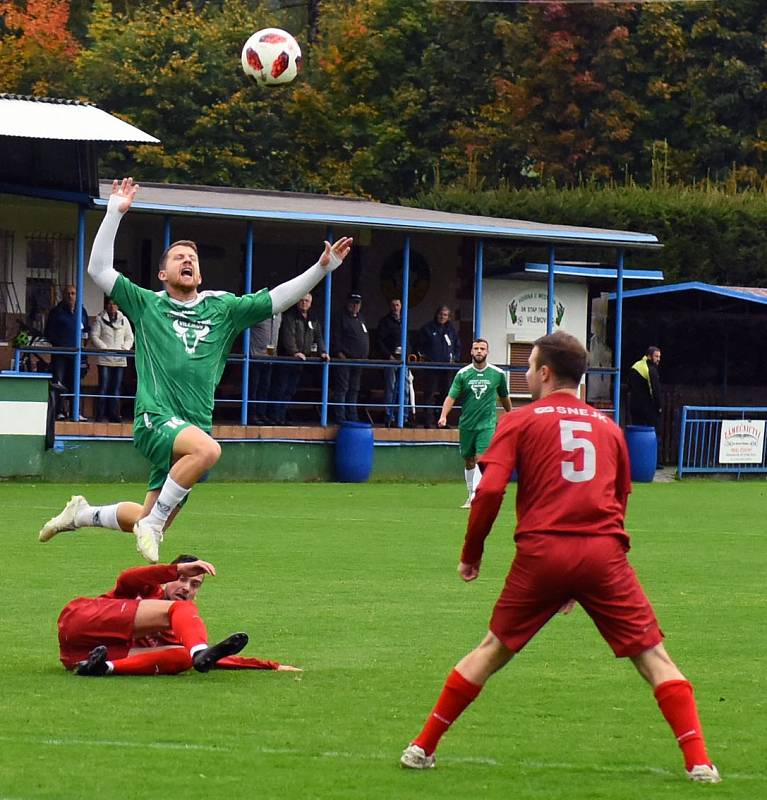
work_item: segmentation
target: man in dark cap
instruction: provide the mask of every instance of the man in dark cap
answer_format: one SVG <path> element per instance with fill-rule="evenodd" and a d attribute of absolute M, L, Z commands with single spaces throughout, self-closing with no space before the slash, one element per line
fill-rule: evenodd
<path fill-rule="evenodd" d="M 331 348 L 334 359 L 353 360 L 367 359 L 369 354 L 369 333 L 361 312 L 362 296 L 356 289 L 348 294 L 344 309 L 336 316 L 331 329 Z M 362 367 L 354 366 L 337 365 L 332 368 L 333 378 L 333 397 L 335 422 L 340 423 L 346 420 L 358 421 L 357 405 Z"/>

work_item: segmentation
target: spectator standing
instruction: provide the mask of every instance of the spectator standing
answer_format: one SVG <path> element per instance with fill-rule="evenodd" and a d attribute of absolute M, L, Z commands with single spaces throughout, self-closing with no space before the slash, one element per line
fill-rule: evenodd
<path fill-rule="evenodd" d="M 661 349 L 655 346 L 650 346 L 643 357 L 633 364 L 629 372 L 628 384 L 629 388 L 629 407 L 632 424 L 653 427 L 656 431 L 658 450 L 657 460 L 660 467 L 660 428 L 662 408 L 659 368 L 661 357 Z"/>
<path fill-rule="evenodd" d="M 276 355 L 278 336 L 282 318 L 282 314 L 278 313 L 250 328 L 250 335 L 249 354 L 252 360 L 249 371 L 249 410 L 248 415 L 250 424 L 257 425 L 267 425 L 271 410 L 266 402 L 269 398 L 274 369 L 272 363 L 264 363 L 263 358 Z"/>
<path fill-rule="evenodd" d="M 277 353 L 282 357 L 291 357 L 297 359 L 298 364 L 276 364 L 273 400 L 278 401 L 273 407 L 271 418 L 272 424 L 285 425 L 287 417 L 287 406 L 294 397 L 300 383 L 303 368 L 302 363 L 311 358 L 328 359 L 319 321 L 312 318 L 309 313 L 312 303 L 312 294 L 306 293 L 294 307 L 285 312 L 279 330 Z"/>
<path fill-rule="evenodd" d="M 333 324 L 331 339 L 334 357 L 342 360 L 351 359 L 356 360 L 367 359 L 369 354 L 369 333 L 361 312 L 362 297 L 359 292 L 353 291 L 348 294 L 344 309 L 336 317 Z M 334 416 L 337 424 L 346 420 L 358 421 L 357 401 L 359 393 L 362 366 L 354 366 L 338 365 L 333 367 L 333 388 Z"/>
<path fill-rule="evenodd" d="M 460 344 L 457 331 L 450 321 L 450 309 L 443 304 L 436 309 L 434 319 L 422 327 L 419 332 L 418 352 L 421 359 L 426 362 L 453 363 L 460 359 Z M 444 369 L 425 369 L 420 371 L 424 388 L 424 402 L 429 406 L 425 411 L 425 420 L 424 427 L 433 428 L 437 425 L 437 406 L 441 405 L 443 397 L 448 393 L 453 377 L 453 371 Z"/>
<path fill-rule="evenodd" d="M 92 329 L 91 339 L 93 347 L 103 350 L 118 351 L 128 351 L 132 349 L 134 341 L 134 334 L 129 322 L 112 298 L 106 298 L 103 312 L 95 317 Z M 112 422 L 121 422 L 120 397 L 124 372 L 127 365 L 127 359 L 123 356 L 105 356 L 96 357 L 99 374 L 99 397 L 97 407 L 97 420 L 101 422 L 108 420 Z"/>
<path fill-rule="evenodd" d="M 391 300 L 389 306 L 390 310 L 379 322 L 376 330 L 379 349 L 383 358 L 398 362 L 402 360 L 402 319 L 401 315 L 402 303 L 399 297 Z M 387 428 L 393 424 L 395 407 L 399 393 L 399 384 L 400 368 L 392 366 L 384 369 L 384 394 L 385 414 L 384 421 Z"/>
<path fill-rule="evenodd" d="M 61 302 L 50 310 L 46 323 L 44 335 L 53 347 L 64 348 L 78 348 L 78 337 L 86 338 L 90 332 L 90 325 L 85 307 L 83 305 L 81 321 L 76 319 L 76 306 L 77 290 L 72 284 L 64 288 Z M 52 354 L 51 366 L 54 382 L 61 384 L 65 387 L 67 393 L 73 393 L 75 385 L 75 377 L 74 373 L 75 359 L 73 355 L 65 354 Z M 65 419 L 67 402 L 59 395 L 57 406 L 57 419 Z M 81 364 L 86 365 L 86 360 L 82 359 Z"/>

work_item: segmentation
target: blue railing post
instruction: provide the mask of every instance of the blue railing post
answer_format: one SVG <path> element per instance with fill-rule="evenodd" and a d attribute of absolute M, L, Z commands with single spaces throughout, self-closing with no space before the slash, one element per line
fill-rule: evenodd
<path fill-rule="evenodd" d="M 324 280 L 324 316 L 323 323 L 326 347 L 329 356 L 331 352 L 331 333 L 330 329 L 331 323 L 332 279 L 332 272 L 328 272 Z M 330 366 L 328 361 L 324 361 L 322 368 L 321 401 L 321 426 L 326 427 L 328 423 L 329 381 L 329 374 Z M 332 230 L 328 228 L 327 235 L 327 241 L 333 243 Z"/>
<path fill-rule="evenodd" d="M 78 205 L 78 213 L 76 255 L 76 305 L 75 310 L 76 348 L 74 370 L 74 392 L 72 416 L 74 421 L 79 421 L 81 415 L 80 410 L 81 385 L 82 345 L 82 322 L 84 283 L 86 222 L 85 217 L 86 209 L 84 205 Z"/>
<path fill-rule="evenodd" d="M 250 339 L 251 335 L 250 328 L 246 328 L 243 337 L 243 352 L 244 356 L 242 378 L 242 397 L 240 421 L 243 426 L 248 424 L 249 380 L 250 362 Z M 253 228 L 253 222 L 247 221 L 246 228 L 245 271 L 245 281 L 244 288 L 245 294 L 251 294 L 253 283 L 253 247 L 254 243 Z"/>
<path fill-rule="evenodd" d="M 624 249 L 618 249 L 617 269 L 615 340 L 615 352 L 614 359 L 616 372 L 614 378 L 613 394 L 614 416 L 614 421 L 619 424 L 620 412 L 620 389 L 622 358 L 622 327 L 623 305 L 624 259 Z"/>
<path fill-rule="evenodd" d="M 681 479 L 683 475 L 684 467 L 684 453 L 685 441 L 687 430 L 687 406 L 683 406 L 681 414 L 678 454 L 678 468 L 677 466 L 678 477 Z"/>
<path fill-rule="evenodd" d="M 555 300 L 554 296 L 555 286 L 554 276 L 555 264 L 555 249 L 552 245 L 549 249 L 547 280 L 547 315 L 546 330 L 547 334 L 553 333 L 555 316 L 554 306 Z"/>
<path fill-rule="evenodd" d="M 397 423 L 397 427 L 402 428 L 404 424 L 405 389 L 407 384 L 408 369 L 407 362 L 408 312 L 410 275 L 410 260 L 411 240 L 409 234 L 404 239 L 402 269 L 402 303 L 401 322 L 402 326 L 401 333 L 401 362 L 399 367 Z"/>
<path fill-rule="evenodd" d="M 475 261 L 474 265 L 475 271 L 474 321 L 474 339 L 480 338 L 482 334 L 482 305 L 484 258 L 484 242 L 481 238 L 475 241 Z"/>

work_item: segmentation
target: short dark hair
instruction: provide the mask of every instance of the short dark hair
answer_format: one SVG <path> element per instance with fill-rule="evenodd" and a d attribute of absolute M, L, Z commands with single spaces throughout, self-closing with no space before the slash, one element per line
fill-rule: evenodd
<path fill-rule="evenodd" d="M 472 345 L 478 342 L 481 342 L 486 344 L 489 350 L 489 341 L 483 338 L 476 338 L 472 340 Z"/>
<path fill-rule="evenodd" d="M 187 554 L 179 554 L 170 564 L 189 563 L 194 562 L 200 560 L 197 555 Z"/>
<path fill-rule="evenodd" d="M 169 245 L 162 253 L 159 262 L 159 268 L 160 270 L 164 269 L 166 260 L 169 252 L 171 249 L 177 246 L 187 246 L 192 248 L 199 255 L 197 246 L 195 242 L 191 240 L 178 240 Z"/>
<path fill-rule="evenodd" d="M 646 351 L 645 356 L 647 357 L 651 357 L 653 356 L 655 352 L 660 352 L 660 348 L 656 346 L 649 346 Z"/>
<path fill-rule="evenodd" d="M 536 362 L 536 367 L 548 366 L 552 373 L 563 382 L 575 386 L 579 384 L 586 368 L 588 356 L 587 352 L 579 340 L 574 336 L 560 330 L 537 339 L 533 344 L 538 350 Z"/>

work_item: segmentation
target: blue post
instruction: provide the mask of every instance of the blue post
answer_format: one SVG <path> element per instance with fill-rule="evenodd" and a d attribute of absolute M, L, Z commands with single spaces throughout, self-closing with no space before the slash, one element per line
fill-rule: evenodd
<path fill-rule="evenodd" d="M 77 336 L 76 337 L 76 347 L 74 373 L 73 419 L 79 422 L 80 416 L 81 376 L 82 354 L 82 323 L 85 257 L 85 242 L 86 228 L 85 215 L 86 209 L 84 205 L 79 205 L 78 210 L 77 241 L 76 246 L 76 304 L 75 311 Z"/>
<path fill-rule="evenodd" d="M 614 359 L 616 372 L 614 376 L 613 396 L 614 412 L 614 422 L 619 423 L 620 407 L 620 381 L 622 361 L 621 351 L 622 345 L 623 288 L 624 270 L 624 256 L 625 250 L 622 248 L 618 250 L 617 271 L 615 334 L 615 354 Z"/>
<path fill-rule="evenodd" d="M 330 333 L 331 317 L 332 285 L 332 272 L 328 272 L 324 282 L 325 283 L 324 300 L 324 316 L 323 323 L 327 353 L 331 354 L 331 337 Z M 329 363 L 325 361 L 322 368 L 321 403 L 321 426 L 326 427 L 328 423 L 329 376 Z M 333 243 L 332 230 L 328 228 L 327 235 L 327 241 Z"/>
<path fill-rule="evenodd" d="M 251 331 L 246 327 L 243 337 L 243 356 L 244 354 L 242 382 L 241 425 L 248 425 L 248 419 L 249 382 L 250 360 L 249 350 Z M 248 221 L 246 227 L 245 275 L 244 292 L 249 295 L 252 291 L 253 263 L 253 246 L 254 242 L 252 221 Z"/>
<path fill-rule="evenodd" d="M 169 215 L 165 215 L 163 218 L 163 249 L 167 249 L 171 243 L 171 229 L 172 217 Z"/>
<path fill-rule="evenodd" d="M 484 243 L 482 239 L 475 240 L 475 285 L 474 308 L 474 339 L 481 338 L 482 316 L 482 303 L 483 281 L 484 257 Z"/>
<path fill-rule="evenodd" d="M 681 415 L 678 453 L 678 465 L 677 472 L 680 479 L 683 477 L 684 452 L 686 435 L 687 433 L 687 415 L 688 407 L 683 405 Z"/>
<path fill-rule="evenodd" d="M 405 386 L 406 388 L 408 370 L 407 361 L 408 308 L 409 298 L 410 268 L 410 250 L 411 240 L 409 234 L 405 239 L 403 249 L 402 307 L 401 320 L 402 325 L 401 336 L 401 362 L 399 368 L 397 426 L 402 429 L 404 422 Z"/>
<path fill-rule="evenodd" d="M 549 248 L 547 283 L 547 325 L 546 330 L 547 334 L 552 334 L 554 327 L 554 320 L 555 316 L 554 307 L 554 285 L 555 249 L 553 246 Z"/>

